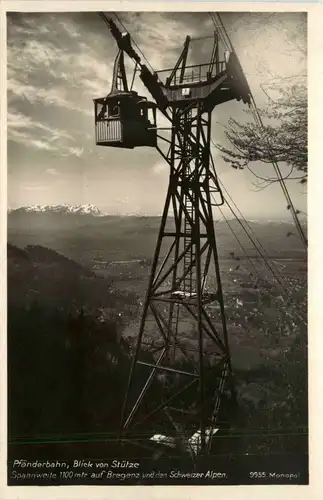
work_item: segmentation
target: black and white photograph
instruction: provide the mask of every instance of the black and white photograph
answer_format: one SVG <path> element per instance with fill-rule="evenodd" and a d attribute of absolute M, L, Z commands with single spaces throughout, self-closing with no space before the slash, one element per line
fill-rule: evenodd
<path fill-rule="evenodd" d="M 307 11 L 245 11 L 241 3 L 241 11 L 154 11 L 123 11 L 7 12 L 7 482 L 8 486 L 245 485 L 309 485 L 307 184 L 308 162 L 308 34 Z"/>

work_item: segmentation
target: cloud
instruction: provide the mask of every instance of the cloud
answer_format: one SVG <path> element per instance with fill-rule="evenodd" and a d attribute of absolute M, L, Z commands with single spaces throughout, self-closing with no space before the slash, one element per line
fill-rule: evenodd
<path fill-rule="evenodd" d="M 34 148 L 43 149 L 48 151 L 52 151 L 56 150 L 49 144 L 45 141 L 34 139 L 33 138 L 30 142 L 32 146 L 36 147 Z"/>
<path fill-rule="evenodd" d="M 78 157 L 81 157 L 83 153 L 83 148 L 82 148 L 73 147 L 69 149 L 69 153 L 72 155 L 74 155 Z"/>
<path fill-rule="evenodd" d="M 63 129 L 59 129 L 47 126 L 40 122 L 36 122 L 35 120 L 30 117 L 23 114 L 16 110 L 13 109 L 7 113 L 7 125 L 9 133 L 13 132 L 15 133 L 24 128 L 26 132 L 35 131 L 44 131 L 50 135 L 50 140 L 54 141 L 55 140 L 62 137 L 73 140 L 73 138 L 67 131 Z"/>
<path fill-rule="evenodd" d="M 97 46 L 107 47 L 108 38 L 102 34 L 93 35 L 95 39 L 102 40 L 101 44 L 91 42 L 95 48 L 85 41 L 87 37 L 85 26 L 80 26 L 73 19 L 73 15 L 64 13 L 50 14 L 45 13 L 35 17 L 31 14 L 25 14 L 18 24 L 16 19 L 9 19 L 7 56 L 8 66 L 8 82 L 9 100 L 13 97 L 26 99 L 30 102 L 58 106 L 75 111 L 90 114 L 82 95 L 87 94 L 93 97 L 93 89 L 100 89 L 104 96 L 107 92 L 113 67 L 113 61 L 96 50 Z M 80 33 L 83 27 L 85 33 Z"/>
<path fill-rule="evenodd" d="M 32 148 L 51 152 L 55 152 L 62 156 L 73 155 L 80 157 L 84 150 L 75 146 L 74 147 L 75 139 L 66 130 L 62 129 L 52 128 L 39 122 L 37 122 L 31 118 L 17 111 L 12 109 L 8 114 L 7 118 L 8 138 L 9 139 Z"/>
<path fill-rule="evenodd" d="M 99 15 L 88 13 L 86 19 L 79 13 L 9 13 L 8 19 L 7 70 L 8 112 L 8 139 L 29 148 L 60 157 L 72 156 L 79 158 L 84 155 L 85 150 L 89 156 L 93 142 L 93 112 L 93 98 L 106 95 L 110 89 L 114 60 L 108 55 L 112 51 L 114 55 L 117 50 L 116 46 L 109 43 L 109 33 L 103 22 L 101 31 L 95 29 L 95 22 L 91 32 L 91 25 Z"/>
<path fill-rule="evenodd" d="M 56 169 L 52 168 L 48 168 L 47 170 L 46 168 L 46 173 L 48 173 L 50 175 L 57 175 L 58 173 Z"/>
<path fill-rule="evenodd" d="M 176 17 L 170 14 L 159 12 L 149 12 L 140 13 L 133 12 L 129 13 L 120 13 L 120 17 L 125 26 L 131 33 L 135 42 L 147 58 L 155 71 L 172 66 L 180 55 L 187 32 L 187 18 L 185 15 Z M 195 36 L 200 28 L 200 26 L 196 27 L 190 25 L 190 35 Z"/>
<path fill-rule="evenodd" d="M 80 104 L 69 100 L 67 94 L 67 90 L 62 87 L 57 86 L 54 88 L 44 88 L 27 84 L 24 84 L 18 80 L 12 77 L 13 78 L 8 79 L 7 89 L 9 93 L 8 97 L 9 105 L 13 102 L 16 102 L 17 98 L 21 100 L 26 100 L 31 104 L 41 104 L 49 107 L 54 106 L 60 107 L 66 110 L 76 111 L 92 117 L 92 113 L 86 108 L 82 108 Z"/>

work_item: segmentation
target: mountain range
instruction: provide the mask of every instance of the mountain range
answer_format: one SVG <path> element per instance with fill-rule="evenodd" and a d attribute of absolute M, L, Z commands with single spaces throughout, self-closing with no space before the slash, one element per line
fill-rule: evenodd
<path fill-rule="evenodd" d="M 64 204 L 60 204 L 58 205 L 29 205 L 20 207 L 16 209 L 12 209 L 8 211 L 10 214 L 15 213 L 28 213 L 32 212 L 53 213 L 72 213 L 82 215 L 87 215 L 102 216 L 106 215 L 99 210 L 95 205 L 91 204 L 80 205 Z"/>

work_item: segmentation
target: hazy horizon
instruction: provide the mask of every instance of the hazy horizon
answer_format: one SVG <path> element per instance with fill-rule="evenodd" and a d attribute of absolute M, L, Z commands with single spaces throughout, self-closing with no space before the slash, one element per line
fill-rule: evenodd
<path fill-rule="evenodd" d="M 93 215 L 95 217 L 113 216 L 114 217 L 134 217 L 143 218 L 141 217 L 161 218 L 162 214 L 137 213 L 133 212 L 106 212 L 99 209 L 100 213 L 99 214 L 89 213 L 89 215 Z M 60 204 L 55 205 L 23 205 L 16 208 L 12 208 L 8 207 L 7 213 L 9 213 L 21 210 L 25 208 L 39 207 L 58 207 L 63 206 L 80 207 L 86 207 L 90 205 L 80 205 Z M 248 222 L 284 222 L 294 224 L 293 220 L 288 220 L 283 218 L 281 219 L 278 217 L 269 218 L 263 215 L 262 217 L 254 218 L 247 218 Z M 232 214 L 227 215 L 225 219 L 230 221 L 233 220 L 239 219 L 243 220 L 243 214 L 236 213 L 237 217 Z M 303 224 L 307 222 L 307 217 L 304 217 L 304 214 L 300 213 L 299 218 Z M 224 219 L 223 217 L 218 217 L 214 216 L 214 221 L 215 223 L 219 222 Z M 25 213 L 41 213 L 36 210 L 29 210 Z M 171 219 L 175 216 L 171 212 L 168 214 L 168 218 Z M 67 212 L 73 215 L 78 215 L 77 212 Z M 94 205 L 93 206 L 95 208 L 99 208 Z M 51 213 L 49 212 L 41 212 L 44 213 Z M 54 213 L 60 213 L 58 212 L 51 212 Z M 80 215 L 83 216 L 82 212 Z"/>

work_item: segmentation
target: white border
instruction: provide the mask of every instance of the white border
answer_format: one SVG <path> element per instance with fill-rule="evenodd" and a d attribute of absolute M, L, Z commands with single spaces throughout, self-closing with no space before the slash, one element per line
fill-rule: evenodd
<path fill-rule="evenodd" d="M 0 500 L 21 498 L 32 499 L 54 498 L 75 499 L 102 498 L 114 499 L 122 496 L 124 500 L 136 498 L 163 499 L 193 499 L 203 497 L 212 500 L 217 497 L 247 499 L 251 497 L 276 499 L 284 498 L 296 500 L 300 498 L 318 499 L 323 497 L 323 482 L 320 476 L 323 470 L 323 436 L 322 429 L 323 403 L 323 379 L 320 368 L 323 362 L 322 353 L 323 298 L 322 232 L 323 221 L 321 199 L 323 195 L 323 166 L 321 160 L 321 144 L 323 136 L 322 118 L 323 114 L 323 6 L 317 3 L 262 3 L 258 2 L 246 3 L 242 2 L 230 3 L 179 1 L 166 2 L 128 1 L 93 1 L 76 0 L 67 2 L 63 0 L 50 1 L 38 0 L 31 1 L 27 0 L 18 1 L 0 0 L 0 58 L 1 64 L 0 79 L 1 83 L 0 102 L 1 121 L 0 126 L 0 272 L 1 279 L 0 288 L 1 374 L 1 397 L 0 488 Z M 310 416 L 309 420 L 310 436 L 310 486 L 305 486 L 177 486 L 113 486 L 7 487 L 6 482 L 6 456 L 7 452 L 6 407 L 6 252 L 7 197 L 6 182 L 6 112 L 7 108 L 6 93 L 6 11 L 109 11 L 107 10 L 168 11 L 200 11 L 204 10 L 229 11 L 308 11 L 309 121 L 309 175 L 308 198 L 309 228 L 309 395 Z"/>

